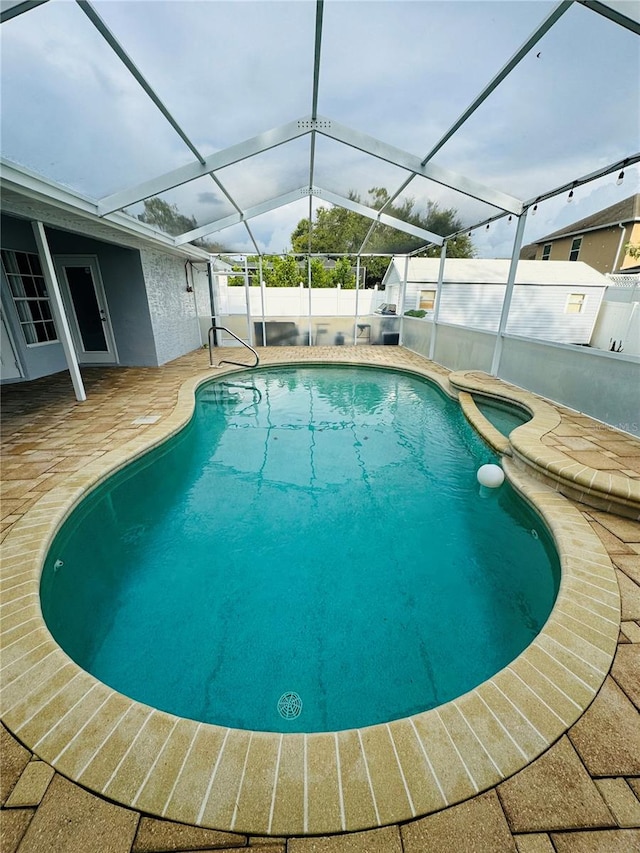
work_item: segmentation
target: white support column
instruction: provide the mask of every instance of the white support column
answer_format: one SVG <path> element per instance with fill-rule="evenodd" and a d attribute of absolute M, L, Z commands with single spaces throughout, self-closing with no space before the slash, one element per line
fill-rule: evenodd
<path fill-rule="evenodd" d="M 443 284 L 446 256 L 447 242 L 445 241 L 442 246 L 440 257 L 440 261 L 438 277 L 436 288 L 432 329 L 429 352 L 429 359 L 433 361 L 435 354 L 437 332 L 437 328 Z"/>
<path fill-rule="evenodd" d="M 360 263 L 360 255 L 356 255 L 356 282 L 355 305 L 354 330 L 354 345 L 357 345 L 358 330 L 359 308 Z"/>
<path fill-rule="evenodd" d="M 263 276 L 263 270 L 262 255 L 259 255 L 259 274 L 260 280 L 261 302 L 261 308 L 262 338 L 263 346 L 266 346 L 266 333 L 265 310 L 265 284 Z"/>
<path fill-rule="evenodd" d="M 80 403 L 87 399 L 65 310 L 51 254 L 48 245 L 43 223 L 39 221 L 32 221 L 32 226 L 45 281 L 56 326 L 63 348 L 76 397 Z"/>
<path fill-rule="evenodd" d="M 309 253 L 307 260 L 307 272 L 308 294 L 308 346 L 313 346 L 312 333 L 312 293 L 311 291 L 312 283 L 311 257 Z"/>
<path fill-rule="evenodd" d="M 397 307 L 400 318 L 399 337 L 399 344 L 403 345 L 403 337 L 404 311 L 406 292 L 408 273 L 409 255 L 406 254 L 404 268 L 403 279 L 400 291 L 400 296 L 399 303 Z"/>
<path fill-rule="evenodd" d="M 246 306 L 246 315 L 248 335 L 248 341 L 251 346 L 254 346 L 253 330 L 252 325 L 251 308 L 250 297 L 248 263 L 248 258 L 245 254 L 244 265 L 244 283 Z"/>
<path fill-rule="evenodd" d="M 491 368 L 491 375 L 497 377 L 502 353 L 504 334 L 507 326 L 515 281 L 519 257 L 526 221 L 527 209 L 518 218 L 518 219 L 507 283 L 496 340 Z"/>

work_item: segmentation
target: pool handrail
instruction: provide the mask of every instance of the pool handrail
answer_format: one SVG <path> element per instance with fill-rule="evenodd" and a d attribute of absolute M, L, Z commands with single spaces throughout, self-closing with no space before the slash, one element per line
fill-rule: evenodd
<path fill-rule="evenodd" d="M 209 328 L 208 335 L 208 344 L 210 365 L 213 366 L 212 351 L 212 336 L 214 331 L 219 330 L 225 331 L 227 333 L 252 352 L 255 357 L 255 363 L 251 365 L 230 360 L 223 359 L 218 363 L 217 368 L 224 363 L 242 367 L 256 367 L 259 363 L 259 356 L 255 349 L 248 344 L 229 329 L 223 326 L 213 325 Z"/>

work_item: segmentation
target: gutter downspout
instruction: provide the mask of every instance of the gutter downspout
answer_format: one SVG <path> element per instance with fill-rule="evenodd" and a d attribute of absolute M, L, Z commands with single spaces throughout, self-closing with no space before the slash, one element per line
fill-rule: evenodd
<path fill-rule="evenodd" d="M 613 274 L 619 267 L 620 253 L 623 247 L 623 242 L 626 235 L 626 224 L 621 222 L 617 224 L 619 228 L 622 229 L 619 242 L 614 260 L 614 265 L 611 271 Z"/>
<path fill-rule="evenodd" d="M 209 260 L 207 264 L 207 272 L 209 295 L 210 302 L 211 324 L 214 328 L 213 335 L 213 342 L 214 346 L 218 346 L 216 327 L 217 323 L 216 318 L 212 268 L 213 261 Z"/>

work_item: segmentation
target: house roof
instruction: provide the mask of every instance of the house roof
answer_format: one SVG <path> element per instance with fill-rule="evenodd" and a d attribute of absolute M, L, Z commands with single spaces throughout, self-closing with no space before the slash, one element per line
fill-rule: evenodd
<path fill-rule="evenodd" d="M 525 285 L 560 285 L 596 287 L 606 287 L 609 283 L 604 276 L 583 262 L 559 261 L 519 261 L 516 276 L 516 284 Z M 485 284 L 506 284 L 510 263 L 509 259 L 448 259 L 445 264 L 444 282 L 480 283 Z M 408 271 L 408 281 L 414 282 L 437 283 L 440 260 L 436 258 L 414 258 L 409 260 Z M 385 283 L 393 279 L 402 280 L 404 273 L 404 259 L 394 259 L 385 276 Z"/>
<path fill-rule="evenodd" d="M 535 245 L 539 245 L 547 241 L 589 230 L 616 226 L 620 223 L 626 223 L 640 220 L 640 193 L 637 193 L 619 202 L 543 237 L 536 241 Z"/>
<path fill-rule="evenodd" d="M 52 195 L 46 193 L 51 185 L 29 175 L 30 187 L 15 186 L 10 179 L 11 168 L 5 165 L 3 172 L 1 214 L 33 221 L 41 221 L 46 225 L 119 245 L 137 249 L 157 249 L 197 261 L 206 261 L 210 254 L 194 244 L 176 245 L 174 239 L 153 226 L 122 213 L 106 218 L 97 217 L 94 211 L 95 205 L 73 193 L 63 189 Z M 22 169 L 22 175 L 28 174 Z"/>

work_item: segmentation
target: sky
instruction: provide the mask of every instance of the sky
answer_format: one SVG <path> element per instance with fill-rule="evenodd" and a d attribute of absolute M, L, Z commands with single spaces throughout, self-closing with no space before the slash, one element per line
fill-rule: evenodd
<path fill-rule="evenodd" d="M 422 158 L 556 5 L 546 0 L 391 0 L 325 0 L 319 84 L 318 113 Z M 193 161 L 193 154 L 153 104 L 74 1 L 54 0 L 1 25 L 1 155 L 96 200 Z M 525 201 L 640 150 L 639 37 L 576 2 L 435 156 L 431 163 Z M 298 0 L 97 0 L 92 4 L 203 156 L 311 113 L 316 2 Z M 242 209 L 309 184 L 310 139 L 309 135 L 217 172 L 217 178 Z M 381 185 L 394 193 L 408 175 L 403 169 L 318 136 L 314 184 L 343 195 Z M 619 187 L 613 175 L 577 189 L 570 205 L 563 196 L 541 204 L 535 217 L 529 216 L 523 242 L 529 242 L 640 191 L 640 171 L 632 166 Z M 235 211 L 212 178 L 205 177 L 161 196 L 202 225 Z M 415 179 L 401 198 L 411 197 L 419 210 L 430 200 L 455 209 L 466 227 L 494 214 L 496 209 L 425 179 Z M 307 199 L 251 220 L 250 227 L 263 252 L 286 251 L 292 229 L 308 211 Z M 478 257 L 509 257 L 515 225 L 504 221 L 472 233 Z M 244 226 L 211 236 L 235 251 L 255 251 Z M 135 216 L 142 204 L 129 208 Z"/>

